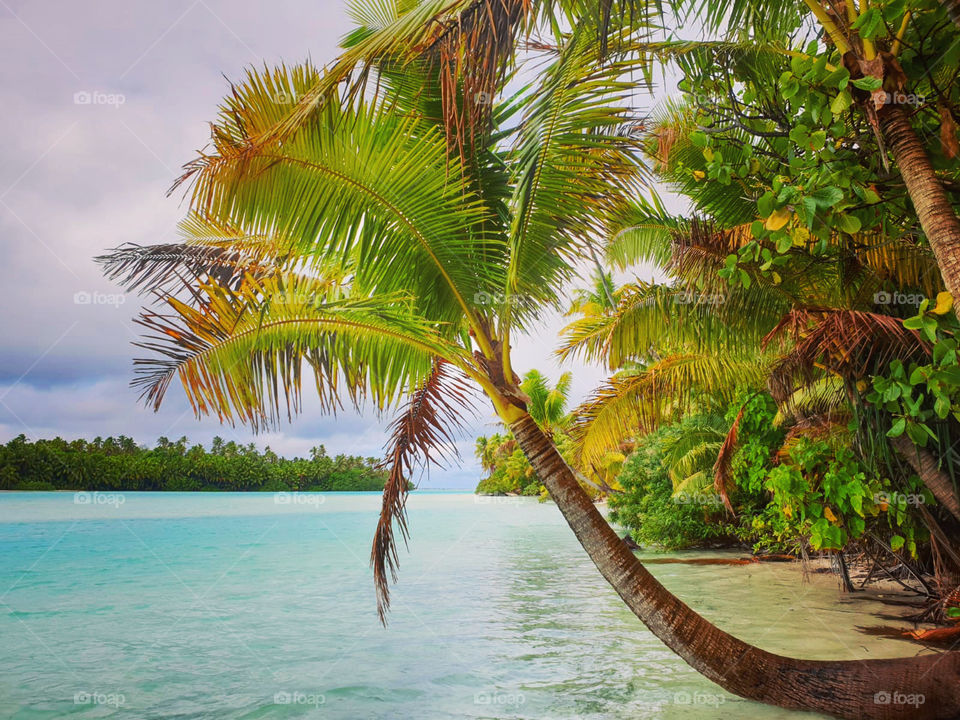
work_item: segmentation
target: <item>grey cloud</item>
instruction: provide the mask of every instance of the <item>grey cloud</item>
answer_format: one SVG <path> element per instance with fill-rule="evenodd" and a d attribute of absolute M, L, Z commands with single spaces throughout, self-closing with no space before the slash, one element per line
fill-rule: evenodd
<path fill-rule="evenodd" d="M 157 415 L 141 406 L 129 386 L 136 329 L 132 322 L 140 299 L 129 295 L 112 303 L 83 302 L 83 295 L 109 295 L 121 292 L 101 277 L 91 258 L 107 248 L 127 242 L 146 244 L 172 240 L 183 210 L 179 197 L 164 197 L 180 166 L 207 142 L 207 123 L 228 86 L 226 78 L 239 79 L 247 66 L 300 61 L 312 56 L 320 64 L 335 56 L 337 43 L 350 27 L 343 0 L 247 2 L 215 0 L 65 2 L 4 0 L 0 8 L 0 132 L 6 140 L 0 171 L 0 282 L 4 299 L 0 327 L 0 441 L 16 435 L 82 437 L 125 433 L 150 444 L 161 434 L 207 442 L 216 434 L 246 442 L 254 439 L 247 430 L 220 427 L 214 419 L 194 420 L 179 388 L 173 388 L 163 409 Z M 294 424 L 255 439 L 285 454 L 305 453 L 310 446 L 324 442 L 331 451 L 380 455 L 388 419 L 346 412 L 336 419 L 321 415 L 313 402 L 306 411 Z M 518 343 L 518 370 L 537 366 L 555 378 L 562 369 L 551 355 L 562 319 L 554 316 L 528 342 Z M 472 486 L 480 473 L 471 457 L 472 437 L 460 443 L 465 456 L 464 469 L 432 474 L 430 484 Z M 576 368 L 577 400 L 604 378 L 598 368 Z M 470 430 L 490 433 L 489 407 L 483 405 Z"/>

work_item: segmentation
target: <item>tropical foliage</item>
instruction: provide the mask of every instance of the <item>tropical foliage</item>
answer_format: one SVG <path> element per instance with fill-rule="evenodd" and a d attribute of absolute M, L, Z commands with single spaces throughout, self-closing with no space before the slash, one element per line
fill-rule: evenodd
<path fill-rule="evenodd" d="M 656 265 L 668 276 L 664 284 L 635 281 L 616 289 L 616 307 L 591 306 L 567 328 L 560 355 L 601 360 L 616 374 L 576 412 L 580 459 L 585 461 L 629 440 L 656 444 L 669 467 L 674 492 L 692 490 L 704 505 L 719 497 L 728 511 L 715 525 L 763 550 L 794 551 L 859 549 L 858 541 L 878 544 L 935 567 L 926 540 L 957 516 L 954 443 L 958 437 L 953 316 L 941 277 L 944 266 L 917 219 L 908 187 L 894 178 L 881 122 L 887 113 L 869 78 L 814 37 L 800 45 L 791 31 L 804 28 L 803 15 L 788 8 L 748 38 L 742 35 L 723 42 L 670 42 L 651 48 L 682 71 L 681 98 L 668 101 L 644 128 L 646 152 L 660 179 L 690 201 L 690 216 L 670 215 L 656 196 L 637 202 L 608 243 L 608 260 L 625 270 L 639 262 Z M 887 50 L 896 50 L 921 97 L 913 96 L 926 148 L 948 189 L 957 173 L 953 112 L 957 99 L 955 62 L 944 76 L 920 72 L 920 65 L 934 70 L 938 55 L 952 50 L 957 31 L 933 4 L 907 14 L 895 48 L 877 40 L 887 68 L 895 66 Z M 644 537 L 639 509 L 645 486 L 632 484 L 625 498 L 613 498 L 619 520 Z M 748 24 L 773 7 L 735 6 L 730 10 Z M 902 85 L 887 85 L 884 101 L 907 102 Z M 945 595 L 951 590 L 956 567 L 940 577 Z M 892 7 L 870 9 L 867 18 L 900 11 Z M 943 44 L 931 37 L 932 27 L 943 30 Z M 872 93 L 877 102 L 872 111 L 862 100 Z M 870 28 L 875 38 L 886 32 L 882 23 Z M 930 513 L 935 497 L 946 512 Z M 677 517 L 690 509 L 677 502 Z M 660 439 L 662 428 L 677 435 Z"/>
<path fill-rule="evenodd" d="M 666 493 L 716 494 L 718 515 L 761 517 L 761 527 L 739 523 L 736 531 L 797 547 L 837 550 L 866 533 L 893 552 L 919 552 L 920 526 L 936 534 L 937 519 L 881 501 L 879 488 L 905 491 L 914 485 L 910 454 L 887 443 L 885 421 L 928 426 L 912 405 L 879 408 L 860 397 L 874 378 L 903 367 L 931 367 L 930 318 L 881 304 L 882 293 L 934 296 L 946 288 L 960 294 L 960 226 L 946 188 L 955 187 L 955 166 L 934 168 L 919 129 L 938 124 L 946 157 L 955 155 L 956 61 L 936 72 L 959 31 L 933 1 L 824 8 L 814 0 L 795 3 L 674 3 L 673 12 L 697 14 L 706 29 L 735 28 L 720 42 L 651 42 L 653 6 L 629 0 L 433 0 L 394 2 L 363 0 L 352 8 L 358 24 L 339 59 L 322 72 L 307 66 L 250 72 L 226 100 L 213 127 L 211 148 L 186 167 L 190 205 L 183 245 L 120 249 L 102 259 L 110 276 L 159 295 L 160 305 L 140 317 L 147 334 L 137 382 L 155 407 L 178 377 L 197 412 L 262 427 L 297 412 L 305 375 L 331 413 L 346 403 L 399 411 L 387 449 L 390 470 L 371 557 L 383 618 L 398 565 L 396 534 L 406 537 L 405 494 L 413 469 L 452 450 L 459 421 L 477 388 L 486 396 L 603 575 L 647 626 L 702 673 L 734 692 L 766 702 L 857 717 L 894 673 L 920 678 L 931 707 L 960 711 L 955 679 L 958 658 L 910 658 L 876 667 L 860 663 L 814 663 L 766 654 L 721 631 L 671 596 L 615 535 L 582 488 L 585 480 L 610 474 L 613 456 L 637 442 L 642 451 L 623 474 L 640 513 L 664 517 Z M 554 403 L 523 390 L 511 347 L 551 307 L 561 309 L 567 283 L 590 261 L 598 270 L 599 296 L 578 298 L 560 353 L 603 362 L 615 375 L 576 414 L 570 460 L 559 450 Z M 647 81 L 654 58 L 677 62 L 692 100 L 674 103 L 653 123 L 639 123 L 629 110 L 637 82 Z M 594 245 L 608 237 L 608 258 L 622 266 L 655 262 L 668 279 L 611 288 Z M 640 201 L 649 172 L 691 200 L 695 213 L 675 218 L 655 196 Z M 709 516 L 687 505 L 663 532 L 687 540 L 714 532 Z M 539 68 L 531 83 L 508 96 L 513 77 L 527 77 L 513 52 L 522 39 Z M 935 100 L 912 119 L 899 99 L 909 83 Z M 912 458 L 928 487 L 939 458 Z M 479 452 L 493 470 L 506 440 Z M 777 683 L 794 677 L 792 694 Z M 617 515 L 630 524 L 626 502 Z"/>

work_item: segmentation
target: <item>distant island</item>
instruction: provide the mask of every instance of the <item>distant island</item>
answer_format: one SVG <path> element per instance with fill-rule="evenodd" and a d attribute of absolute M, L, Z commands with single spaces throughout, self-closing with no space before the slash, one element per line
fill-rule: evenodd
<path fill-rule="evenodd" d="M 377 458 L 341 455 L 329 456 L 323 445 L 311 449 L 309 458 L 285 459 L 267 448 L 261 453 L 254 444 L 242 445 L 215 436 L 209 451 L 199 444 L 190 445 L 185 436 L 174 442 L 162 436 L 152 449 L 138 444 L 131 438 L 125 436 L 68 441 L 60 438 L 31 442 L 22 434 L 0 447 L 0 490 L 39 491 L 61 490 L 116 491 L 383 491 L 387 476 Z"/>

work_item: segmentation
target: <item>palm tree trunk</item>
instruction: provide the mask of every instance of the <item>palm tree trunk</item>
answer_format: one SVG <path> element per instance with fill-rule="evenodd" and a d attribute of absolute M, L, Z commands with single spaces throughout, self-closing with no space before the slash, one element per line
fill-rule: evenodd
<path fill-rule="evenodd" d="M 933 495 L 956 519 L 960 520 L 960 506 L 954 484 L 949 475 L 941 470 L 935 457 L 929 451 L 914 444 L 904 434 L 891 440 L 891 444 L 907 461 Z"/>
<path fill-rule="evenodd" d="M 730 692 L 749 699 L 786 708 L 817 711 L 843 718 L 942 720 L 960 717 L 960 652 L 887 660 L 847 661 L 800 660 L 776 655 L 748 644 L 715 627 L 673 595 L 650 574 L 616 534 L 581 487 L 554 445 L 527 414 L 509 425 L 517 441 L 596 567 L 628 606 L 653 633 L 697 671 Z M 904 698 L 918 699 L 921 694 L 924 702 L 911 704 Z"/>
<path fill-rule="evenodd" d="M 925 149 L 902 106 L 888 103 L 879 113 L 879 120 L 884 139 L 888 146 L 900 171 L 924 232 L 937 260 L 946 288 L 955 298 L 960 299 L 960 222 L 939 179 L 936 175 Z"/>

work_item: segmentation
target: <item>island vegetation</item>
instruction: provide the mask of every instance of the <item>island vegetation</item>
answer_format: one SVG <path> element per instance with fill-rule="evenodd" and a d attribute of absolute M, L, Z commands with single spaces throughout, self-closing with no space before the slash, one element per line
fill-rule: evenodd
<path fill-rule="evenodd" d="M 482 395 L 503 423 L 503 431 L 476 444 L 490 492 L 548 493 L 599 571 L 642 622 L 691 666 L 729 691 L 760 702 L 848 718 L 952 718 L 960 715 L 960 653 L 861 661 L 791 659 L 751 646 L 710 623 L 660 584 L 596 508 L 597 496 L 609 496 L 613 519 L 650 544 L 685 548 L 720 538 L 767 551 L 828 554 L 842 567 L 851 552 L 910 571 L 930 598 L 930 616 L 945 621 L 955 614 L 960 577 L 956 472 L 960 401 L 955 297 L 960 293 L 960 170 L 956 120 L 960 97 L 960 17 L 950 3 L 935 2 L 677 2 L 672 16 L 696 16 L 708 39 L 654 41 L 661 7 L 628 0 L 448 0 L 401 3 L 361 0 L 352 5 L 359 28 L 346 39 L 342 56 L 321 71 L 308 64 L 250 71 L 224 101 L 207 150 L 189 164 L 182 179 L 191 203 L 182 244 L 119 248 L 101 259 L 109 276 L 160 299 L 139 318 L 146 331 L 136 382 L 155 407 L 178 378 L 197 412 L 265 428 L 296 413 L 305 377 L 330 411 L 347 401 L 397 410 L 387 454 L 389 471 L 371 557 L 383 621 L 398 566 L 397 538 L 408 536 L 405 496 L 413 469 L 450 451 L 464 414 Z M 594 290 L 580 294 L 559 343 L 558 356 L 602 362 L 611 378 L 580 406 L 567 413 L 563 378 L 554 386 L 539 373 L 520 376 L 513 351 L 548 308 L 561 308 L 575 278 L 595 271 Z M 681 72 L 680 92 L 652 116 L 633 113 L 632 100 L 658 63 Z M 665 186 L 686 200 L 688 213 L 670 213 L 657 192 Z M 894 692 L 926 699 L 918 708 L 876 701 Z M 529 84 L 514 93 L 514 71 L 536 66 Z M 617 287 L 610 270 L 635 276 Z M 639 276 L 655 266 L 660 282 Z"/>
<path fill-rule="evenodd" d="M 382 491 L 387 475 L 378 459 L 341 455 L 329 456 L 322 445 L 311 449 L 309 458 L 285 459 L 267 448 L 261 453 L 253 443 L 245 445 L 215 437 L 209 450 L 198 444 L 190 445 L 186 437 L 174 441 L 161 437 L 153 448 L 139 445 L 131 438 L 124 436 L 67 441 L 59 438 L 31 442 L 21 435 L 0 447 L 0 490 L 149 491 L 303 491 L 318 492 L 341 491 Z"/>

